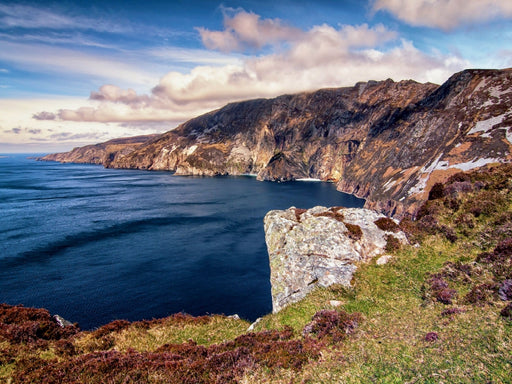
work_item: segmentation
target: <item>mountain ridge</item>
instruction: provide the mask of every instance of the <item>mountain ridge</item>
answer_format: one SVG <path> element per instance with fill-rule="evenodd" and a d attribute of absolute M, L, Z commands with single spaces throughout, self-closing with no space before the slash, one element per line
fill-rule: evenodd
<path fill-rule="evenodd" d="M 445 180 L 455 172 L 477 168 L 490 163 L 512 161 L 512 69 L 497 70 L 471 69 L 454 74 L 442 85 L 405 80 L 397 82 L 390 80 L 361 82 L 352 87 L 322 89 L 318 91 L 279 96 L 272 99 L 258 99 L 236 102 L 192 119 L 174 129 L 131 147 L 111 154 L 102 163 L 105 167 L 172 171 L 182 175 L 224 175 L 257 174 L 258 180 L 285 181 L 301 178 L 315 178 L 336 183 L 337 189 L 366 199 L 365 207 L 398 217 L 413 216 L 423 201 L 434 183 Z M 74 157 L 72 151 L 57 158 L 53 155 L 42 159 L 60 161 Z"/>

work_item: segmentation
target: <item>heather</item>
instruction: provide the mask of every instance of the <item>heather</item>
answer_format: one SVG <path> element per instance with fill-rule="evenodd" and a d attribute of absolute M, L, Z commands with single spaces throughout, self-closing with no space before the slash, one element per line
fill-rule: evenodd
<path fill-rule="evenodd" d="M 249 322 L 232 317 L 220 316 L 193 317 L 180 313 L 167 318 L 136 322 L 119 320 L 89 332 L 81 331 L 75 324 L 61 328 L 46 310 L 4 305 L 0 306 L 0 382 L 25 383 L 250 383 L 262 382 L 283 383 L 404 383 L 465 383 L 509 383 L 512 359 L 512 165 L 495 165 L 472 172 L 455 174 L 444 183 L 434 185 L 425 204 L 419 209 L 415 219 L 404 219 L 398 226 L 407 233 L 410 244 L 396 248 L 390 236 L 388 252 L 392 257 L 389 263 L 380 266 L 373 262 L 360 265 L 350 288 L 337 286 L 315 290 L 304 299 L 262 319 L 248 332 Z M 378 225 L 390 229 L 394 227 L 391 221 L 382 220 Z"/>

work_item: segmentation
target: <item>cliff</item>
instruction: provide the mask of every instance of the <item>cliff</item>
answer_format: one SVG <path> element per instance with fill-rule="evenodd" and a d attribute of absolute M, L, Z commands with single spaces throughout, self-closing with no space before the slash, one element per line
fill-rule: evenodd
<path fill-rule="evenodd" d="M 336 182 L 338 189 L 366 199 L 366 207 L 399 217 L 413 214 L 426 198 L 432 185 L 459 171 L 477 168 L 489 163 L 508 162 L 512 159 L 512 69 L 500 70 L 468 70 L 455 74 L 441 86 L 429 83 L 421 84 L 410 80 L 397 82 L 390 80 L 359 83 L 352 87 L 320 90 L 315 92 L 281 96 L 274 99 L 260 99 L 229 104 L 224 107 L 193 119 L 143 144 L 128 153 L 111 154 L 103 164 L 107 167 L 173 171 L 183 175 L 257 174 L 259 180 L 284 181 L 307 177 Z M 73 161 L 71 156 L 60 155 L 60 160 Z"/>
<path fill-rule="evenodd" d="M 63 153 L 50 154 L 43 157 L 38 158 L 38 160 L 49 161 L 56 161 L 64 163 L 76 163 L 99 164 L 108 167 L 112 161 L 119 157 L 125 156 L 141 145 L 154 138 L 158 137 L 157 133 L 156 134 L 148 135 L 131 137 L 114 139 L 106 142 L 93 145 L 89 145 L 82 147 L 78 147 L 69 152 Z"/>

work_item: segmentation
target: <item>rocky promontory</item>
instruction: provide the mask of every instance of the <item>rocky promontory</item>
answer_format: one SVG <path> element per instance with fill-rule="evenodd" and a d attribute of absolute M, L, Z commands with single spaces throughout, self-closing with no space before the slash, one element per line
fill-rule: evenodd
<path fill-rule="evenodd" d="M 315 178 L 336 183 L 337 189 L 366 199 L 366 207 L 398 217 L 412 215 L 427 198 L 431 186 L 458 172 L 479 168 L 485 164 L 510 162 L 512 158 L 512 69 L 498 70 L 475 70 L 456 73 L 441 86 L 429 83 L 422 84 L 411 80 L 396 82 L 392 80 L 361 82 L 352 87 L 332 89 L 228 104 L 222 108 L 190 120 L 176 128 L 128 150 L 110 152 L 99 161 L 107 167 L 173 171 L 183 175 L 225 175 L 256 174 L 259 180 L 287 181 L 302 178 Z M 67 154 L 53 155 L 44 159 L 63 161 L 96 162 L 86 156 L 76 157 L 75 150 Z"/>
<path fill-rule="evenodd" d="M 273 311 L 277 312 L 287 305 L 303 298 L 317 286 L 327 287 L 333 284 L 350 286 L 353 274 L 357 268 L 356 263 L 367 261 L 379 255 L 383 256 L 386 250 L 407 242 L 405 235 L 398 227 L 396 222 L 372 210 L 340 207 L 327 208 L 318 206 L 308 210 L 292 207 L 287 210 L 275 210 L 268 213 L 264 218 L 265 236 L 270 262 Z"/>

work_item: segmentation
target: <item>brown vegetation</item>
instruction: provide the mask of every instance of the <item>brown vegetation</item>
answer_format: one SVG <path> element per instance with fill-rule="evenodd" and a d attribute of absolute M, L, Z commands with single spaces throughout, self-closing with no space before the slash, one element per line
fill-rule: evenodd
<path fill-rule="evenodd" d="M 395 221 L 387 217 L 384 217 L 380 218 L 374 222 L 376 226 L 380 229 L 384 231 L 397 232 L 401 229 L 400 228 L 395 222 Z"/>

